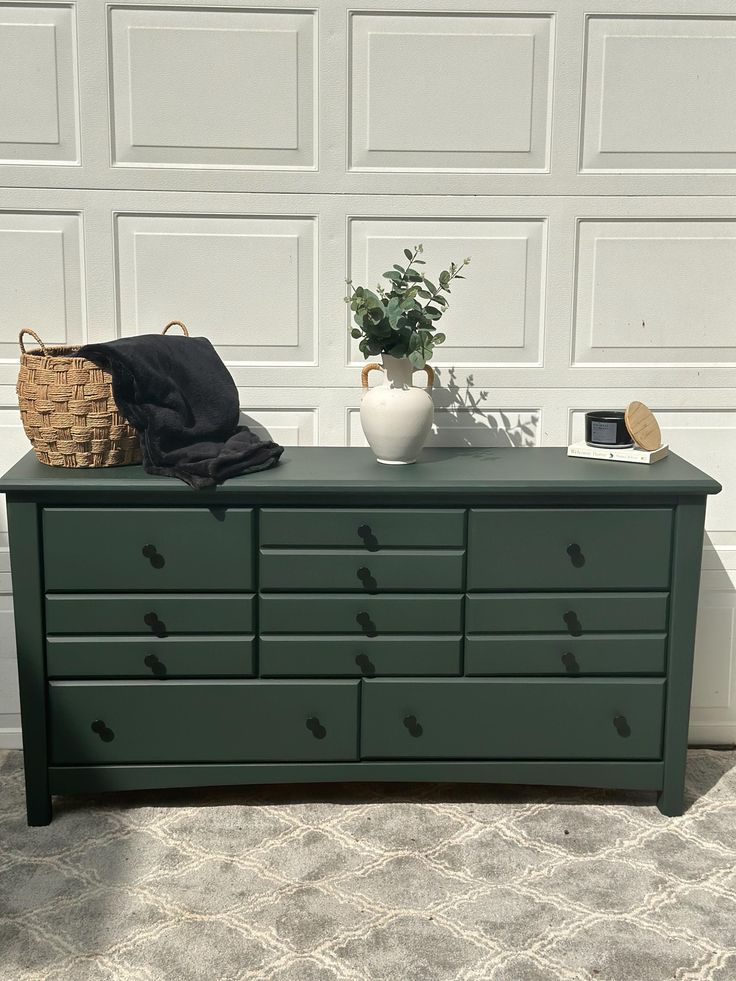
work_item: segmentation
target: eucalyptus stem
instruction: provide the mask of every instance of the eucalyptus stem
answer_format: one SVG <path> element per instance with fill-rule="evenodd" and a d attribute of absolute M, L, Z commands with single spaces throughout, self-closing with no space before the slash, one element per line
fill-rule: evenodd
<path fill-rule="evenodd" d="M 470 260 L 466 259 L 457 265 L 453 262 L 440 273 L 440 286 L 434 286 L 423 273 L 413 268 L 424 248 L 420 244 L 403 250 L 404 260 L 408 260 L 406 267 L 397 264 L 382 275 L 388 286 L 377 285 L 376 292 L 362 286 L 354 287 L 350 279 L 345 280 L 350 288 L 345 298 L 353 313 L 353 323 L 348 327 L 365 358 L 385 354 L 408 359 L 414 368 L 423 368 L 431 358 L 436 347 L 445 341 L 445 334 L 437 330 L 437 322 L 447 311 L 450 302 L 444 298 L 439 302 L 440 293 L 450 293 L 449 286 Z M 419 292 L 430 298 L 423 305 L 418 296 Z M 436 307 L 427 309 L 434 300 L 438 301 Z"/>

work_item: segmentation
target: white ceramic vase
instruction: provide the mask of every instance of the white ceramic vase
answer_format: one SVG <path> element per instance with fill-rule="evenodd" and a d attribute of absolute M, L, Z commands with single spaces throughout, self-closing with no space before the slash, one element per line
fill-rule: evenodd
<path fill-rule="evenodd" d="M 423 370 L 427 372 L 428 381 L 426 389 L 413 386 L 413 375 L 415 370 L 407 358 L 397 358 L 384 354 L 382 358 L 383 364 L 371 363 L 365 365 L 362 372 L 363 395 L 360 408 L 361 424 L 367 440 L 379 463 L 394 465 L 414 463 L 429 435 L 433 420 L 434 410 L 433 403 L 429 393 L 435 376 L 429 364 Z M 384 379 L 382 384 L 371 388 L 368 381 L 369 373 L 375 369 L 383 369 Z"/>

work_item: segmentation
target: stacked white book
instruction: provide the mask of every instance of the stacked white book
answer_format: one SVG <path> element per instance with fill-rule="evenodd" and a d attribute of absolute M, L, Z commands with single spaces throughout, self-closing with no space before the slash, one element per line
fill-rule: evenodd
<path fill-rule="evenodd" d="M 668 455 L 669 447 L 665 444 L 652 451 L 645 450 L 635 445 L 630 447 L 622 448 L 608 448 L 589 445 L 583 441 L 569 445 L 567 455 L 571 457 L 645 464 L 651 464 L 660 460 Z"/>

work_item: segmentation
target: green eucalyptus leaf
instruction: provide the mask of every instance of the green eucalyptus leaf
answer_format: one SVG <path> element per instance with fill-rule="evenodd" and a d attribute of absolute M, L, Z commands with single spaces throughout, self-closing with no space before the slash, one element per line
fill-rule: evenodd
<path fill-rule="evenodd" d="M 433 342 L 435 345 L 444 343 L 446 339 L 446 334 L 439 332 L 433 335 Z"/>
<path fill-rule="evenodd" d="M 412 261 L 413 255 L 411 251 L 407 248 L 406 247 L 403 251 L 406 258 L 410 261 Z"/>
<path fill-rule="evenodd" d="M 361 338 L 362 334 L 361 330 L 355 327 L 351 329 L 351 336 L 355 339 Z"/>
<path fill-rule="evenodd" d="M 425 365 L 425 359 L 423 354 L 417 350 L 409 352 L 408 359 L 414 368 L 419 369 L 423 368 Z"/>
<path fill-rule="evenodd" d="M 437 291 L 437 286 L 432 282 L 425 278 L 424 279 L 424 284 L 427 290 L 431 291 L 432 294 L 435 294 Z"/>
<path fill-rule="evenodd" d="M 398 299 L 396 297 L 392 297 L 388 303 L 387 312 L 387 318 L 392 329 L 396 329 L 399 318 L 401 315 L 401 310 Z"/>

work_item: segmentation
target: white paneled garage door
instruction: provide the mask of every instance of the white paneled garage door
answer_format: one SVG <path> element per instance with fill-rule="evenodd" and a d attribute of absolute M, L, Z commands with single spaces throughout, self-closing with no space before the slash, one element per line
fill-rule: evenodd
<path fill-rule="evenodd" d="M 736 7 L 731 0 L 672 2 L 605 0 L 419 0 L 320 0 L 300 8 L 278 0 L 251 6 L 236 2 L 4 2 L 0 0 L 0 465 L 9 465 L 27 448 L 16 410 L 17 332 L 27 324 L 52 343 L 74 343 L 148 332 L 177 317 L 213 340 L 236 380 L 246 417 L 285 444 L 359 444 L 359 356 L 348 339 L 343 280 L 373 281 L 404 247 L 422 241 L 431 267 L 472 255 L 468 280 L 456 289 L 438 372 L 436 445 L 561 445 L 580 434 L 584 411 L 643 399 L 658 412 L 670 445 L 719 478 L 726 490 L 709 504 L 691 736 L 699 742 L 732 742 L 736 736 L 736 168 Z M 9 746 L 19 741 L 6 527 L 0 524 L 0 741 Z"/>

